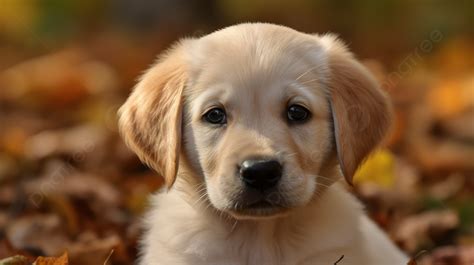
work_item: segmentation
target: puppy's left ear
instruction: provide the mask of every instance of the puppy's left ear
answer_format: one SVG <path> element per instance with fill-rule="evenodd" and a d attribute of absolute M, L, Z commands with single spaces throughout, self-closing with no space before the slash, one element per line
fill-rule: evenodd
<path fill-rule="evenodd" d="M 128 146 L 137 154 L 142 161 L 155 170 L 164 178 L 166 185 L 170 188 L 175 180 L 178 168 L 181 143 L 183 92 L 187 80 L 186 67 L 184 60 L 183 42 L 173 48 L 145 73 L 123 106 L 119 109 L 119 129 Z"/>
<path fill-rule="evenodd" d="M 360 64 L 346 48 L 335 36 L 330 35 L 326 35 L 320 38 L 328 53 L 329 79 L 327 83 L 329 87 L 330 103 L 334 126 L 334 132 L 338 158 L 342 172 L 346 180 L 351 184 L 354 174 L 359 166 L 369 154 L 380 142 L 389 128 L 391 119 L 391 107 L 388 99 L 380 88 L 378 84 L 366 68 Z"/>

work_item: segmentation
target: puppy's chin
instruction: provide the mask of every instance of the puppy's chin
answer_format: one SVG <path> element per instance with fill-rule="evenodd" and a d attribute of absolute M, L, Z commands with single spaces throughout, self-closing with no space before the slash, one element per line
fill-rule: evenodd
<path fill-rule="evenodd" d="M 225 210 L 229 215 L 238 220 L 255 220 L 268 219 L 279 218 L 284 217 L 288 215 L 291 209 L 278 206 L 272 206 L 270 203 L 262 202 L 248 207 L 236 209 L 227 209 Z"/>

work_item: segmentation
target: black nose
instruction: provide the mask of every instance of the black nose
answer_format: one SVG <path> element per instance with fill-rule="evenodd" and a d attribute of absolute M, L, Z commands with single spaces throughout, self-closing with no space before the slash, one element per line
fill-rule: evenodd
<path fill-rule="evenodd" d="M 246 185 L 263 191 L 272 187 L 276 185 L 280 179 L 282 174 L 282 168 L 281 164 L 277 161 L 273 160 L 246 160 L 241 164 L 240 171 L 240 175 L 242 179 Z"/>

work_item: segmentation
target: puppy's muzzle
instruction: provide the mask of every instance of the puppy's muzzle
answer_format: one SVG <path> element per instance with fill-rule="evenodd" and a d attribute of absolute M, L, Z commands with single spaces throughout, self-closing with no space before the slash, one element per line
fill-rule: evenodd
<path fill-rule="evenodd" d="M 245 160 L 240 166 L 239 174 L 242 180 L 245 184 L 247 188 L 252 188 L 256 189 L 261 192 L 263 192 L 272 188 L 275 187 L 281 178 L 283 169 L 281 164 L 275 160 L 261 159 L 259 160 Z"/>
<path fill-rule="evenodd" d="M 238 173 L 243 184 L 243 188 L 237 197 L 235 197 L 234 205 L 230 212 L 236 217 L 241 218 L 245 217 L 258 218 L 278 215 L 286 211 L 285 199 L 279 191 L 278 187 L 283 175 L 283 167 L 281 163 L 274 159 L 262 158 L 244 160 L 238 167 Z"/>

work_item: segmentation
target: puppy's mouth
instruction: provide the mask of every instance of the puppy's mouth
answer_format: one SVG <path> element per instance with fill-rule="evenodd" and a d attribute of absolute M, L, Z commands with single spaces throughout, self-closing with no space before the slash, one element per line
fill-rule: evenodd
<path fill-rule="evenodd" d="M 263 200 L 246 206 L 244 207 L 240 207 L 229 209 L 228 212 L 230 215 L 237 219 L 253 219 L 272 218 L 284 216 L 289 210 L 288 208 L 273 204 L 267 201 Z"/>
<path fill-rule="evenodd" d="M 233 207 L 227 210 L 230 215 L 237 219 L 253 219 L 270 218 L 279 217 L 285 215 L 289 210 L 279 196 L 272 194 L 265 196 L 265 194 L 261 194 L 250 196 L 247 193 L 247 196 L 243 197 L 235 203 Z"/>

